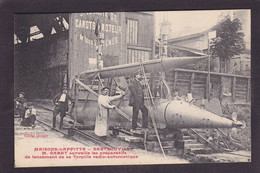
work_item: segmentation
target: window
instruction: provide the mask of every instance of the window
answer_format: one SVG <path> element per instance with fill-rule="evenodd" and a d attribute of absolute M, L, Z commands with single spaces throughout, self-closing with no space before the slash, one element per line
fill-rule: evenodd
<path fill-rule="evenodd" d="M 137 20 L 127 19 L 127 43 L 132 45 L 136 45 L 137 44 L 138 26 L 138 22 Z"/>
<path fill-rule="evenodd" d="M 127 49 L 127 63 L 132 63 L 139 62 L 141 58 L 142 61 L 146 61 L 150 59 L 151 53 L 152 52 L 139 50 L 131 49 Z"/>
<path fill-rule="evenodd" d="M 39 39 L 43 37 L 43 35 L 37 26 L 36 25 L 32 27 L 30 27 L 30 41 L 33 41 L 35 39 Z"/>
<path fill-rule="evenodd" d="M 16 36 L 18 35 L 14 34 L 14 44 L 22 43 L 21 42 L 21 40 Z"/>

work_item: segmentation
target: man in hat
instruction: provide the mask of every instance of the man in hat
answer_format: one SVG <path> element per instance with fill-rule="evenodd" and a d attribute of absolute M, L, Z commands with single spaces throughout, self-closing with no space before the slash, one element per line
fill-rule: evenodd
<path fill-rule="evenodd" d="M 24 119 L 25 113 L 26 107 L 27 109 L 27 104 L 26 104 L 27 102 L 25 98 L 25 94 L 24 92 L 20 92 L 19 95 L 15 100 L 15 109 L 21 118 Z"/>
<path fill-rule="evenodd" d="M 112 106 L 111 101 L 116 100 L 120 98 L 126 93 L 122 92 L 124 91 L 120 92 L 120 95 L 113 96 L 109 96 L 109 88 L 107 87 L 105 87 L 101 89 L 101 95 L 99 95 L 98 100 L 98 113 L 96 119 L 95 125 L 95 129 L 94 131 L 96 135 L 104 139 L 106 138 L 108 129 L 108 116 L 109 110 L 107 109 L 111 109 L 115 108 L 115 105 L 113 105 Z"/>
<path fill-rule="evenodd" d="M 56 128 L 56 117 L 59 113 L 60 115 L 60 124 L 59 129 L 61 129 L 63 124 L 63 119 L 66 115 L 66 111 L 68 111 L 68 100 L 71 100 L 69 101 L 74 102 L 72 98 L 68 95 L 68 89 L 65 87 L 64 86 L 62 93 L 57 94 L 54 98 L 53 101 L 55 105 L 53 113 L 53 128 Z"/>
<path fill-rule="evenodd" d="M 179 91 L 176 89 L 174 89 L 173 92 L 173 100 L 181 100 L 181 97 L 179 95 Z"/>
<path fill-rule="evenodd" d="M 148 110 L 144 104 L 144 98 L 143 87 L 140 82 L 141 82 L 142 78 L 142 73 L 141 71 L 137 71 L 134 75 L 134 79 L 129 82 L 129 86 L 128 87 L 130 91 L 130 95 L 129 106 L 132 106 L 133 108 L 132 127 L 131 131 L 133 131 L 134 132 L 137 127 L 137 123 L 139 111 L 140 109 L 142 113 L 142 124 L 143 128 L 147 128 L 148 126 Z"/>
<path fill-rule="evenodd" d="M 33 127 L 35 126 L 36 114 L 36 110 L 33 106 L 33 103 L 32 102 L 28 102 L 27 107 L 28 105 L 28 108 L 25 112 L 25 116 L 22 122 L 21 123 L 22 126 L 33 126 Z"/>

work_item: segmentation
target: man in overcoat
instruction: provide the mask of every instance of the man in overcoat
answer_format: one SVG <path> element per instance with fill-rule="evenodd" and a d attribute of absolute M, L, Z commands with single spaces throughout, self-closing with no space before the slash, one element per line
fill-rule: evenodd
<path fill-rule="evenodd" d="M 144 104 L 144 94 L 143 89 L 144 89 L 140 82 L 141 82 L 142 78 L 142 73 L 141 71 L 137 71 L 134 75 L 134 79 L 131 80 L 128 87 L 130 91 L 130 95 L 129 106 L 132 106 L 133 108 L 132 127 L 132 129 L 130 129 L 134 132 L 136 130 L 137 126 L 137 123 L 139 111 L 140 109 L 142 113 L 142 126 L 143 128 L 147 128 L 148 126 L 148 110 L 146 106 Z"/>

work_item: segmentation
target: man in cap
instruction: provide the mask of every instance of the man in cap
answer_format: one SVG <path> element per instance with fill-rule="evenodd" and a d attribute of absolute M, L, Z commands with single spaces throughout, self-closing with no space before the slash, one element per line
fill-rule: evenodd
<path fill-rule="evenodd" d="M 96 119 L 95 125 L 95 129 L 94 131 L 96 135 L 104 139 L 106 138 L 108 129 L 108 116 L 109 110 L 107 109 L 111 109 L 115 108 L 115 105 L 113 105 L 112 106 L 111 101 L 116 100 L 120 98 L 124 95 L 124 92 L 120 92 L 120 95 L 113 96 L 109 96 L 109 88 L 107 87 L 103 87 L 101 90 L 101 95 L 99 95 L 98 100 L 98 113 Z"/>
<path fill-rule="evenodd" d="M 20 92 L 19 95 L 15 100 L 15 109 L 22 119 L 24 119 L 26 107 L 27 107 L 27 102 L 25 98 L 25 94 L 24 92 Z"/>
<path fill-rule="evenodd" d="M 130 95 L 129 106 L 132 106 L 133 108 L 132 127 L 131 131 L 133 131 L 134 132 L 137 127 L 137 123 L 139 111 L 140 109 L 142 113 L 142 124 L 143 128 L 147 128 L 148 126 L 148 110 L 144 104 L 144 98 L 143 87 L 140 82 L 141 82 L 142 78 L 142 73 L 141 71 L 137 71 L 134 75 L 134 79 L 129 82 L 129 86 L 128 87 L 130 91 Z"/>
<path fill-rule="evenodd" d="M 28 102 L 27 107 L 28 105 L 28 108 L 25 112 L 25 116 L 22 122 L 21 123 L 22 126 L 33 126 L 33 127 L 35 126 L 36 114 L 36 110 L 33 106 L 33 103 L 32 102 Z"/>
<path fill-rule="evenodd" d="M 72 98 L 68 95 L 68 89 L 65 87 L 64 86 L 62 93 L 57 94 L 54 98 L 53 101 L 55 105 L 53 113 L 53 128 L 56 128 L 56 117 L 59 113 L 60 115 L 60 124 L 59 129 L 61 129 L 63 124 L 63 119 L 66 115 L 66 111 L 68 111 L 68 100 L 71 100 L 69 101 L 74 102 Z"/>
<path fill-rule="evenodd" d="M 179 95 L 179 91 L 176 89 L 174 89 L 173 92 L 173 100 L 181 100 L 181 97 Z"/>

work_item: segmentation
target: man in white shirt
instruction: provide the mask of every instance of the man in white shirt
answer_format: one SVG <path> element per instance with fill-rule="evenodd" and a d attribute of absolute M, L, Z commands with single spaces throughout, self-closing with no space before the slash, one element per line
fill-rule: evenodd
<path fill-rule="evenodd" d="M 62 93 L 60 93 L 54 97 L 53 101 L 55 105 L 55 107 L 53 113 L 53 128 L 56 128 L 56 117 L 59 113 L 60 115 L 60 124 L 59 129 L 61 129 L 63 124 L 63 119 L 66 115 L 66 111 L 68 111 L 68 100 L 72 101 L 73 103 L 73 100 L 68 94 L 67 88 L 65 87 L 64 86 Z"/>
<path fill-rule="evenodd" d="M 98 100 L 98 113 L 96 119 L 95 125 L 95 129 L 94 131 L 96 135 L 102 138 L 106 138 L 108 129 L 108 109 L 112 109 L 115 108 L 115 105 L 112 105 L 110 102 L 114 100 L 116 100 L 120 98 L 124 95 L 124 92 L 121 92 L 120 95 L 114 96 L 108 96 L 109 92 L 109 88 L 107 87 L 103 87 L 101 91 L 102 95 L 99 95 Z"/>

